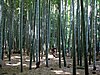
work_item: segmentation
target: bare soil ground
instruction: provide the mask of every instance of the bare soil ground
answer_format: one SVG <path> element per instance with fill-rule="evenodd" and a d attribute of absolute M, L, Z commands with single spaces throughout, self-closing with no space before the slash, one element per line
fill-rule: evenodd
<path fill-rule="evenodd" d="M 49 55 L 49 61 L 48 59 L 49 65 L 47 68 L 45 65 L 46 64 L 45 61 L 46 63 L 45 58 L 44 56 L 42 60 L 41 58 L 40 68 L 35 69 L 36 65 L 35 67 L 35 62 L 32 62 L 32 70 L 29 70 L 29 56 L 23 55 L 23 71 L 21 74 L 20 69 L 20 55 L 18 54 L 14 54 L 13 56 L 12 54 L 11 60 L 9 63 L 8 59 L 6 55 L 3 62 L 3 66 L 4 67 L 0 68 L 0 75 L 72 75 L 73 69 L 72 70 L 73 66 L 72 63 L 72 59 L 69 57 L 66 58 L 67 67 L 64 67 L 63 59 L 61 60 L 62 62 L 62 66 L 63 67 L 59 68 L 59 58 L 56 58 L 51 55 Z M 92 71 L 93 67 L 92 65 L 89 65 L 89 75 L 100 75 L 100 61 L 97 61 L 96 68 L 97 66 L 96 74 L 92 74 L 93 70 Z M 85 75 L 84 73 L 84 69 L 77 69 L 77 75 Z M 69 69 L 68 67 L 69 65 Z"/>

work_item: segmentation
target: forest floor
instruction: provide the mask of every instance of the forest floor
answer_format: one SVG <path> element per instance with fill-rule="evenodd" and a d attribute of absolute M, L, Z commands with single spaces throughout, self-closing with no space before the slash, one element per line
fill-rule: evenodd
<path fill-rule="evenodd" d="M 73 63 L 71 58 L 70 57 L 66 57 L 66 62 L 67 60 L 66 64 L 67 62 L 67 67 L 64 67 L 63 58 L 61 58 L 61 66 L 63 67 L 59 68 L 59 58 L 52 57 L 54 56 L 52 55 L 48 55 L 49 58 L 48 63 L 49 66 L 47 67 L 44 65 L 46 64 L 45 57 L 42 58 L 40 64 L 40 68 L 35 69 L 36 65 L 35 67 L 35 62 L 32 63 L 32 70 L 29 70 L 29 58 L 30 60 L 29 56 L 23 55 L 23 71 L 21 74 L 20 69 L 20 56 L 19 54 L 16 54 L 12 55 L 10 63 L 8 60 L 7 56 L 4 57 L 3 65 L 1 69 L 0 67 L 0 75 L 72 75 L 73 70 L 72 67 L 73 69 L 73 64 L 71 63 Z M 100 75 L 100 60 L 98 61 L 96 61 L 96 66 L 97 68 L 95 72 L 96 72 L 96 74 L 92 74 L 93 65 L 89 65 L 89 75 Z M 77 75 L 85 75 L 84 68 L 83 69 L 81 68 L 82 69 L 77 69 Z"/>

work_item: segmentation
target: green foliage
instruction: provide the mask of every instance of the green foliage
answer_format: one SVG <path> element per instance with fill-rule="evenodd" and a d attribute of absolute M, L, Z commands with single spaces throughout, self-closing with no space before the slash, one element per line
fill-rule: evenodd
<path fill-rule="evenodd" d="M 51 0 L 53 4 L 58 4 L 59 0 Z"/>
<path fill-rule="evenodd" d="M 71 1 L 72 0 L 68 0 L 68 7 L 70 5 Z"/>
<path fill-rule="evenodd" d="M 97 2 L 100 2 L 100 0 L 97 0 Z"/>

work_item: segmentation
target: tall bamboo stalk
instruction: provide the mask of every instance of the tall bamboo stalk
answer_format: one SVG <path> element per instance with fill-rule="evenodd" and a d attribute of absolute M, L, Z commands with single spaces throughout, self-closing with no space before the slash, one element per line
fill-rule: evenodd
<path fill-rule="evenodd" d="M 21 72 L 23 72 L 23 68 L 22 55 L 22 49 L 23 45 L 22 47 L 23 43 L 23 38 L 22 40 L 23 36 L 23 10 L 24 6 L 23 3 L 24 5 L 24 0 L 21 0 L 20 3 L 20 24 L 19 28 L 20 26 L 19 32 L 20 30 L 19 39 L 19 46 L 20 52 L 21 54 L 20 55 L 21 59 L 20 57 L 21 63 Z"/>
<path fill-rule="evenodd" d="M 76 41 L 75 36 L 75 30 L 74 17 L 74 0 L 72 0 L 72 8 L 73 6 L 72 11 L 73 16 L 72 23 L 72 28 L 73 32 L 72 37 L 72 43 L 73 41 L 72 45 L 73 55 L 73 75 L 76 75 L 76 54 L 75 43 L 75 39 Z"/>
<path fill-rule="evenodd" d="M 87 56 L 86 43 L 86 38 L 85 29 L 85 25 L 84 14 L 83 1 L 81 0 L 81 14 L 82 20 L 81 18 L 82 23 L 81 21 L 83 35 L 83 44 L 84 56 L 85 68 L 85 75 L 86 75 L 90 74 L 88 72 L 88 63 Z"/>
<path fill-rule="evenodd" d="M 93 0 L 93 5 L 94 3 L 93 8 L 94 11 L 93 12 L 94 17 L 93 15 L 93 23 L 94 21 L 93 26 L 93 70 L 96 70 L 96 12 L 97 14 L 96 7 L 96 2 L 97 4 L 96 0 Z"/>
<path fill-rule="evenodd" d="M 57 42 L 58 48 L 57 46 L 59 53 L 59 68 L 61 68 L 61 54 L 60 41 L 60 37 L 61 33 L 60 35 L 61 27 L 60 29 L 61 21 L 60 15 L 61 17 L 60 12 L 61 14 L 61 0 L 58 2 L 58 12 L 59 10 L 58 17 L 58 27 L 57 25 L 58 29 L 58 33 Z"/>
<path fill-rule="evenodd" d="M 31 0 L 30 0 L 29 9 L 30 7 L 29 12 L 29 20 L 31 29 L 30 30 L 30 62 L 29 69 L 33 68 L 31 67 L 32 65 L 32 61 L 33 49 L 33 39 L 32 32 L 31 31 L 33 27 L 32 26 L 32 5 Z M 32 45 L 31 46 L 31 44 L 32 44 Z"/>
<path fill-rule="evenodd" d="M 65 52 L 65 48 L 64 35 L 64 31 L 65 33 L 64 28 L 64 23 L 63 22 L 64 18 L 63 20 L 64 16 L 63 18 L 64 13 L 63 2 L 63 0 L 61 0 L 61 15 L 60 13 L 61 17 L 61 25 L 60 26 L 61 30 L 61 34 L 62 46 L 62 51 L 64 63 L 64 67 L 66 67 L 66 59 Z"/>
<path fill-rule="evenodd" d="M 80 59 L 79 61 L 80 57 L 80 9 L 79 4 L 79 0 L 77 0 L 77 7 L 76 16 L 76 20 L 77 32 L 77 63 L 79 66 Z"/>
<path fill-rule="evenodd" d="M 1 32 L 2 28 L 1 22 L 2 18 L 2 7 L 1 0 L 0 1 L 0 67 L 2 64 L 2 30 Z"/>
<path fill-rule="evenodd" d="M 5 37 L 5 22 L 6 18 L 5 9 L 4 0 L 2 0 L 2 13 L 3 11 L 2 16 L 2 24 L 1 22 L 2 26 L 2 30 L 1 30 L 3 35 L 1 36 L 3 36 L 2 39 L 2 46 L 3 44 L 2 49 L 2 61 L 4 57 L 4 49 Z"/>

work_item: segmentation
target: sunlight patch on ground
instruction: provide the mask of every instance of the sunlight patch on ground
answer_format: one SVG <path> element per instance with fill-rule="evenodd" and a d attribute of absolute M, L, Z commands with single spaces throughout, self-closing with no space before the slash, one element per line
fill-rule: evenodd
<path fill-rule="evenodd" d="M 62 75 L 72 75 L 72 73 L 68 71 L 68 72 L 61 70 L 52 70 L 52 72 L 53 72 L 59 75 L 59 74 Z M 80 73 L 78 72 L 76 72 L 76 75 L 80 75 Z"/>
<path fill-rule="evenodd" d="M 11 59 L 16 59 L 13 57 L 11 57 Z"/>
<path fill-rule="evenodd" d="M 20 59 L 20 56 L 14 56 L 14 58 L 19 59 Z"/>
<path fill-rule="evenodd" d="M 4 55 L 5 58 L 8 56 Z"/>
<path fill-rule="evenodd" d="M 22 63 L 19 62 L 15 64 L 12 64 L 6 63 L 7 66 L 18 66 Z M 23 66 L 28 67 L 30 66 L 27 64 L 23 64 Z M 32 68 L 35 68 L 36 66 L 37 65 L 32 65 Z"/>
<path fill-rule="evenodd" d="M 16 55 L 17 56 L 12 56 L 11 59 L 20 59 L 20 56 Z M 23 56 L 23 59 L 30 57 L 28 56 Z"/>
<path fill-rule="evenodd" d="M 36 68 L 36 65 L 32 65 L 32 68 Z"/>
<path fill-rule="evenodd" d="M 54 56 L 52 55 L 48 55 L 48 58 L 54 58 Z"/>
<path fill-rule="evenodd" d="M 59 58 L 54 58 L 53 60 L 56 62 L 60 61 L 59 60 Z M 62 62 L 65 60 L 61 59 L 61 63 Z"/>
<path fill-rule="evenodd" d="M 30 62 L 30 59 L 26 59 L 25 62 Z M 33 60 L 32 59 L 32 61 L 33 61 Z"/>
<path fill-rule="evenodd" d="M 99 70 L 100 66 L 100 65 L 96 65 L 96 70 Z M 93 65 L 89 66 L 89 69 L 92 70 L 93 70 Z"/>
<path fill-rule="evenodd" d="M 64 72 L 61 70 L 54 70 L 51 72 L 55 72 L 56 74 L 60 74 L 63 75 L 61 74 L 71 75 L 71 73 L 69 72 Z"/>
<path fill-rule="evenodd" d="M 23 66 L 28 67 L 30 66 L 27 64 L 23 64 Z M 32 65 L 32 68 L 35 68 L 36 66 L 37 65 Z"/>
<path fill-rule="evenodd" d="M 28 65 L 27 64 L 23 64 L 23 66 L 27 67 Z"/>
<path fill-rule="evenodd" d="M 30 62 L 30 59 L 26 59 L 25 62 Z M 41 61 L 44 61 L 44 59 L 41 59 Z M 35 58 L 35 60 L 36 60 L 36 59 Z M 32 59 L 32 61 L 33 61 L 33 60 Z"/>
<path fill-rule="evenodd" d="M 43 57 L 43 59 L 46 59 L 46 57 Z"/>
<path fill-rule="evenodd" d="M 6 65 L 11 66 L 19 66 L 20 64 L 20 62 L 19 62 L 15 64 L 6 63 Z"/>
<path fill-rule="evenodd" d="M 45 59 L 40 59 L 41 62 L 45 61 Z"/>
<path fill-rule="evenodd" d="M 20 59 L 20 56 L 12 56 L 11 59 Z"/>
<path fill-rule="evenodd" d="M 48 54 L 48 58 L 50 59 L 54 59 L 55 57 L 52 55 Z M 43 59 L 46 59 L 46 57 L 43 57 Z"/>

